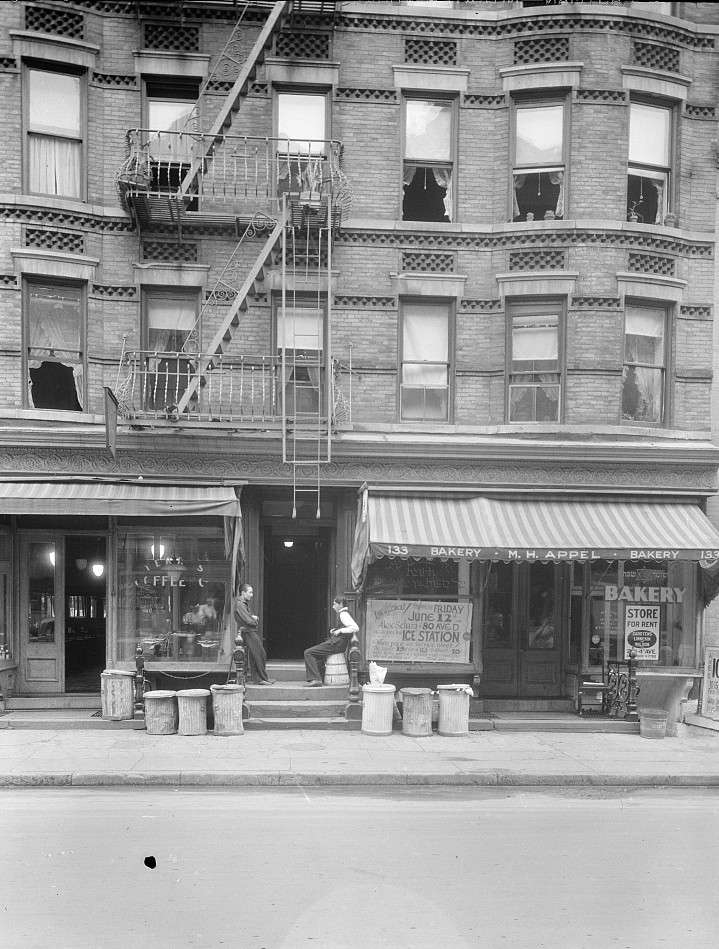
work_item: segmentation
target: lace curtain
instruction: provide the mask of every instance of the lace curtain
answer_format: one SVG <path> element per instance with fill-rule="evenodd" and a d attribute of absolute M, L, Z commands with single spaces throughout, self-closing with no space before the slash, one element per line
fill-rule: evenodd
<path fill-rule="evenodd" d="M 556 217 L 563 217 L 564 205 L 564 176 L 565 174 L 563 170 L 547 173 L 550 181 L 552 185 L 559 185 L 559 190 L 555 210 Z M 513 184 L 513 217 L 519 217 L 521 213 L 517 197 L 517 192 L 521 190 L 526 183 L 527 173 L 514 175 Z"/>

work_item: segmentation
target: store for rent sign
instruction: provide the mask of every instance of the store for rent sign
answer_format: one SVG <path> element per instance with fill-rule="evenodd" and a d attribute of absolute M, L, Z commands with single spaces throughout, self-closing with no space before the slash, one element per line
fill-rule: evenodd
<path fill-rule="evenodd" d="M 701 714 L 706 717 L 719 722 L 719 648 L 709 646 L 705 651 L 705 666 L 702 696 L 702 705 Z"/>
<path fill-rule="evenodd" d="M 657 606 L 627 604 L 625 608 L 625 656 L 628 656 L 632 648 L 636 653 L 636 658 L 646 660 L 659 660 L 659 640 L 661 613 L 661 608 Z"/>
<path fill-rule="evenodd" d="M 438 662 L 468 662 L 471 636 L 472 604 L 466 601 L 458 602 L 368 599 L 366 617 L 367 655 L 369 659 L 400 662 L 407 661 Z"/>

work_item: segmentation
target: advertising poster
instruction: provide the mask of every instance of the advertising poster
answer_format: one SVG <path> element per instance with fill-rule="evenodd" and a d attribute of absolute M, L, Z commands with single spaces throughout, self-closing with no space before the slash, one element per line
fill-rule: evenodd
<path fill-rule="evenodd" d="M 630 650 L 635 649 L 637 659 L 646 660 L 659 660 L 659 643 L 661 608 L 659 605 L 636 605 L 627 603 L 625 607 L 625 657 L 629 656 Z"/>
<path fill-rule="evenodd" d="M 471 634 L 472 608 L 471 602 L 456 602 L 368 599 L 366 618 L 367 650 L 368 659 L 375 660 L 403 662 L 410 661 L 468 663 Z"/>
<path fill-rule="evenodd" d="M 719 722 L 719 648 L 710 647 L 705 650 L 705 666 L 702 696 L 702 702 L 701 715 Z"/>

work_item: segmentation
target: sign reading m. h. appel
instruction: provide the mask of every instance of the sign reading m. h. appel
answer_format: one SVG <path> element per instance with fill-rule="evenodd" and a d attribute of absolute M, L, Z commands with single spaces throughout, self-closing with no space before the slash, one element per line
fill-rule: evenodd
<path fill-rule="evenodd" d="M 459 602 L 371 599 L 367 600 L 366 625 L 368 659 L 389 661 L 456 662 L 465 663 L 469 661 L 469 648 L 471 637 L 472 603 L 464 601 Z"/>

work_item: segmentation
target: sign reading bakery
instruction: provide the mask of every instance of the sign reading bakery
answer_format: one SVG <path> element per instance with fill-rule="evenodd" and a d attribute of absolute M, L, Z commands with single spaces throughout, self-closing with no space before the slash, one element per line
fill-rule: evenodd
<path fill-rule="evenodd" d="M 471 638 L 472 602 L 460 602 L 371 599 L 367 600 L 366 620 L 367 659 L 394 662 L 420 661 L 427 662 L 467 663 L 469 659 L 469 647 Z"/>

